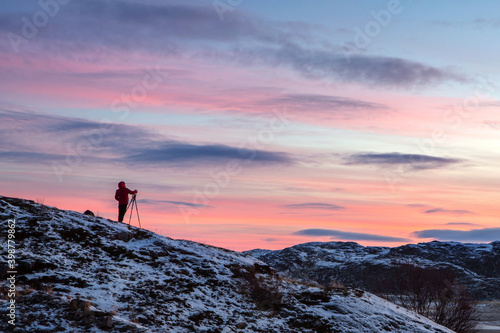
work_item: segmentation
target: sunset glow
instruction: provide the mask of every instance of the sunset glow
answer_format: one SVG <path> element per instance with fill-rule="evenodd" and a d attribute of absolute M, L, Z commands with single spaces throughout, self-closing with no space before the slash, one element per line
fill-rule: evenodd
<path fill-rule="evenodd" d="M 88 209 L 105 218 L 116 220 L 117 206 L 113 193 L 122 179 L 130 189 L 139 191 L 137 201 L 143 227 L 173 238 L 182 238 L 240 251 L 257 248 L 278 249 L 310 241 L 354 241 L 364 245 L 394 246 L 437 239 L 470 242 L 489 242 L 500 239 L 500 182 L 498 162 L 500 155 L 500 65 L 497 60 L 498 3 L 484 0 L 471 8 L 450 2 L 408 1 L 359 1 L 355 3 L 242 0 L 219 8 L 217 1 L 139 0 L 31 1 L 23 0 L 0 3 L 0 195 L 30 199 L 50 206 L 83 212 Z"/>

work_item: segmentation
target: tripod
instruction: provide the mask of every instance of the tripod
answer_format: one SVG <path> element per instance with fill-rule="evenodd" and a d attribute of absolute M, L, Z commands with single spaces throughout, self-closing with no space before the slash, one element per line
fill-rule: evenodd
<path fill-rule="evenodd" d="M 142 228 L 139 215 L 136 198 L 136 194 L 134 194 L 128 206 L 127 205 L 127 209 L 128 211 L 129 207 L 131 208 L 130 212 L 129 225 L 130 225 L 134 209 L 134 205 L 136 210 L 137 218 L 139 223 L 139 227 Z"/>

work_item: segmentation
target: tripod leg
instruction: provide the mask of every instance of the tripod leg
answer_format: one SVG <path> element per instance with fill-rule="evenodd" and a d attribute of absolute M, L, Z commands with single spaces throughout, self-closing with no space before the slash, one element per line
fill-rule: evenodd
<path fill-rule="evenodd" d="M 133 216 L 133 210 L 135 201 L 133 198 L 132 201 L 131 201 L 129 206 L 130 206 L 131 209 L 130 210 L 129 225 L 131 224 L 132 214 Z"/>
<path fill-rule="evenodd" d="M 137 203 L 136 201 L 135 204 L 136 212 L 139 224 L 139 226 L 142 230 L 142 228 L 139 215 Z"/>

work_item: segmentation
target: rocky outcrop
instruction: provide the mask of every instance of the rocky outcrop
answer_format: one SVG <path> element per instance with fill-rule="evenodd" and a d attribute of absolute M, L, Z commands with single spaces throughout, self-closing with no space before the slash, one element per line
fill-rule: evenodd
<path fill-rule="evenodd" d="M 500 299 L 500 242 L 495 242 L 488 244 L 466 244 L 454 242 L 440 242 L 434 241 L 428 243 L 410 244 L 394 248 L 382 247 L 365 247 L 353 242 L 317 242 L 301 244 L 278 251 L 254 250 L 245 252 L 264 261 L 277 270 L 295 278 L 315 281 L 325 285 L 334 282 L 340 282 L 347 286 L 361 288 L 373 292 L 384 292 L 380 280 L 389 280 L 398 274 L 399 265 L 410 263 L 424 268 L 447 269 L 453 271 L 472 296 L 481 299 Z"/>

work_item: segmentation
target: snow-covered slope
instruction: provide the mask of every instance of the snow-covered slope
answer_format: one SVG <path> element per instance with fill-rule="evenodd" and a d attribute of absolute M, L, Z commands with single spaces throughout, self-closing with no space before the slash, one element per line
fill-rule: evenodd
<path fill-rule="evenodd" d="M 379 280 L 395 274 L 396 267 L 401 263 L 412 263 L 422 267 L 448 268 L 455 272 L 460 280 L 474 297 L 489 299 L 500 299 L 500 241 L 487 244 L 467 244 L 455 242 L 440 242 L 434 241 L 428 243 L 410 244 L 394 248 L 382 247 L 365 247 L 353 242 L 313 242 L 298 245 L 278 251 L 260 250 L 253 250 L 244 252 L 264 261 L 279 271 L 285 272 L 292 277 L 317 281 L 325 285 L 333 281 L 338 281 L 350 286 L 354 286 L 373 291 L 380 287 Z"/>
<path fill-rule="evenodd" d="M 326 289 L 281 278 L 267 265 L 255 258 L 232 251 L 187 241 L 175 240 L 123 224 L 104 219 L 48 207 L 29 201 L 4 197 L 0 197 L 0 219 L 2 223 L 2 252 L 0 308 L 0 332 L 15 328 L 8 323 L 8 302 L 14 298 L 16 307 L 16 332 L 267 332 L 451 332 L 445 328 L 395 305 L 363 291 L 343 288 Z M 10 269 L 7 265 L 6 242 L 9 228 L 15 230 L 17 272 L 15 276 L 16 296 L 9 295 Z"/>

